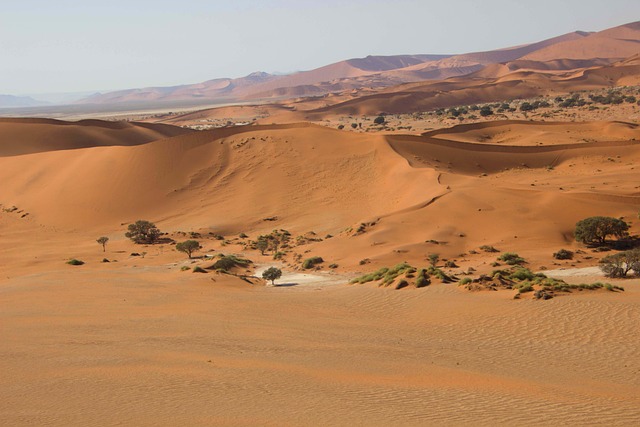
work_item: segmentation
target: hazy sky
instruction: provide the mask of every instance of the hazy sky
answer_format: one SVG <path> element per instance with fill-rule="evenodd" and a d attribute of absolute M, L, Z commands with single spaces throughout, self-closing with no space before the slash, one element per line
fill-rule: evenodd
<path fill-rule="evenodd" d="M 436 0 L 314 0 L 229 0 L 225 1 L 170 0 L 76 0 L 0 0 L 0 93 L 16 94 L 120 89 L 124 88 L 192 83 L 219 77 L 239 77 L 254 71 L 285 72 L 310 69 L 340 60 L 372 54 L 439 53 L 459 53 L 493 49 L 537 41 L 576 30 L 596 31 L 640 19 L 640 0 Z"/>

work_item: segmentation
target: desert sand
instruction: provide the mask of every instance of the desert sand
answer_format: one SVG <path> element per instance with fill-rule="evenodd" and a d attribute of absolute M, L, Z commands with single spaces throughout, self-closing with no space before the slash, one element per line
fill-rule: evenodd
<path fill-rule="evenodd" d="M 532 269 L 577 269 L 596 266 L 598 256 L 571 238 L 574 222 L 593 213 L 626 217 L 638 234 L 636 215 L 640 206 L 636 168 L 640 155 L 636 125 L 621 123 L 533 123 L 507 121 L 481 125 L 466 125 L 422 135 L 366 135 L 307 124 L 249 126 L 185 133 L 178 128 L 144 128 L 144 137 L 155 131 L 156 140 L 144 143 L 137 123 L 125 128 L 121 143 L 98 143 L 62 150 L 39 136 L 39 123 L 17 121 L 7 123 L 29 149 L 20 154 L 6 150 L 0 158 L 1 199 L 0 232 L 1 370 L 0 419 L 4 425 L 329 425 L 634 425 L 640 422 L 640 371 L 637 326 L 640 316 L 640 279 L 615 280 L 626 292 L 576 292 L 547 301 L 513 300 L 513 291 L 468 292 L 454 283 L 396 290 L 371 284 L 349 285 L 351 277 L 402 261 L 424 267 L 428 253 L 437 252 L 459 264 L 451 273 L 462 274 L 468 267 L 487 272 L 496 254 L 471 253 L 482 244 L 524 255 Z M 217 273 L 197 274 L 180 268 L 212 263 L 204 259 L 189 260 L 169 244 L 135 245 L 123 236 L 127 224 L 139 218 L 150 219 L 177 241 L 182 233 L 199 232 L 204 254 L 241 254 L 260 267 L 274 264 L 270 256 L 245 248 L 235 236 L 245 232 L 250 238 L 283 227 L 297 236 L 313 231 L 321 240 L 297 246 L 279 262 L 287 272 L 276 287 Z M 337 269 L 301 273 L 292 258 L 294 254 L 322 256 Z M 108 125 L 98 121 L 80 126 L 57 122 L 45 124 L 78 133 L 99 132 Z M 550 254 L 562 247 L 585 251 L 573 261 L 555 261 Z M 101 234 L 110 238 L 105 251 L 94 241 Z M 586 278 L 572 273 L 563 277 L 578 284 Z M 83 259 L 85 266 L 66 265 L 69 258 Z M 604 280 L 592 267 L 587 280 Z M 362 234 L 352 232 L 360 223 L 368 223 Z M 217 240 L 208 233 L 222 233 L 226 241 Z"/>

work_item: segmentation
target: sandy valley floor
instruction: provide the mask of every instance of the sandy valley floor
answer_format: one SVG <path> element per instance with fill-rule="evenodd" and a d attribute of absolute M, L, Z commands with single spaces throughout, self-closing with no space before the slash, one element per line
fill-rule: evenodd
<path fill-rule="evenodd" d="M 117 244 L 106 255 L 121 262 L 73 267 L 58 262 L 50 241 L 42 245 L 34 269 L 20 273 L 5 266 L 0 281 L 0 365 L 3 379 L 0 389 L 0 419 L 3 425 L 381 425 L 636 425 L 640 420 L 640 345 L 637 329 L 640 318 L 640 280 L 625 280 L 626 293 L 586 293 L 545 301 L 513 300 L 510 292 L 466 293 L 455 285 L 436 284 L 424 289 L 394 290 L 363 285 L 265 287 L 214 274 L 201 275 L 179 271 L 170 254 L 149 253 L 145 259 L 130 259 Z M 2 244 L 0 256 L 19 265 L 20 255 Z"/>

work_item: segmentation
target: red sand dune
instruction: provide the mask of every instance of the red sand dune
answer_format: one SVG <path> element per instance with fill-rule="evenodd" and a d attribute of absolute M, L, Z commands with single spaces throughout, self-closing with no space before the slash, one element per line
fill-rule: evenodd
<path fill-rule="evenodd" d="M 16 119 L 0 118 L 0 156 L 20 155 L 46 151 L 75 149 L 102 146 L 115 146 L 122 145 L 127 146 L 144 144 L 155 140 L 194 132 L 188 129 L 160 124 L 115 122 L 108 122 L 96 120 L 84 120 L 77 122 L 70 122 L 48 119 Z"/>

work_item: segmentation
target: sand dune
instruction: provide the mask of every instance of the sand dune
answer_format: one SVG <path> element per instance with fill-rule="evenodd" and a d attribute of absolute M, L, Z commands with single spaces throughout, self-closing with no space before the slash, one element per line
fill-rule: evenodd
<path fill-rule="evenodd" d="M 504 67 L 489 69 L 486 74 L 492 77 L 483 77 L 482 73 L 476 74 L 474 78 L 466 77 L 453 78 L 441 81 L 406 84 L 383 90 L 378 93 L 360 97 L 311 111 L 310 118 L 316 118 L 331 114 L 336 115 L 373 115 L 383 113 L 397 114 L 431 110 L 453 106 L 492 102 L 513 99 L 518 99 L 584 90 L 593 90 L 624 85 L 638 84 L 640 73 L 640 66 L 633 61 L 626 60 L 609 65 L 577 70 L 567 70 L 563 73 L 520 69 L 507 73 Z"/>
<path fill-rule="evenodd" d="M 76 122 L 69 122 L 47 119 L 6 119 L 0 118 L 0 156 L 11 156 L 56 150 L 66 150 L 102 146 L 124 146 L 139 145 L 155 140 L 193 132 L 187 129 L 159 124 L 114 122 L 108 122 L 96 120 L 87 120 Z"/>
<path fill-rule="evenodd" d="M 198 226 L 216 225 L 222 229 L 248 227 L 266 217 L 277 216 L 300 227 L 306 225 L 304 218 L 316 210 L 315 218 L 324 230 L 356 221 L 364 215 L 381 214 L 393 206 L 404 206 L 424 190 L 407 188 L 406 184 L 417 179 L 435 182 L 435 173 L 413 170 L 401 159 L 383 153 L 390 150 L 384 141 L 308 125 L 282 126 L 235 128 L 189 134 L 133 147 L 99 147 L 82 151 L 45 153 L 0 160 L 2 178 L 7 184 L 3 190 L 2 201 L 23 207 L 38 216 L 46 213 L 47 219 L 59 225 L 103 223 L 108 217 L 115 224 L 143 215 L 159 218 L 175 218 L 176 224 L 190 225 L 194 214 Z M 214 212 L 206 224 L 200 222 L 205 211 Z M 339 213 L 335 211 L 335 203 L 345 203 Z M 78 214 L 68 216 L 70 205 Z M 312 158 L 310 166 L 299 161 Z M 437 194 L 438 186 L 426 192 Z M 68 164 L 63 171 L 58 164 Z M 118 174 L 112 171 L 117 164 Z M 344 182 L 353 183 L 346 188 Z M 256 200 L 261 202 L 256 210 Z"/>
<path fill-rule="evenodd" d="M 640 38 L 640 22 L 634 22 L 588 35 L 578 39 L 565 41 L 530 53 L 521 58 L 542 61 L 564 58 L 569 59 L 614 58 L 621 59 L 626 58 L 639 52 L 638 41 Z"/>

